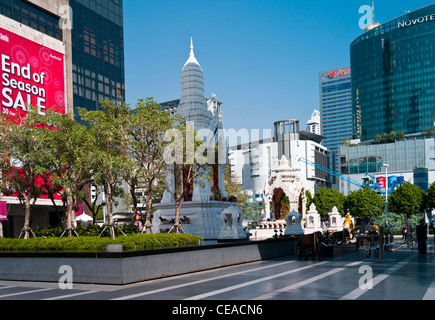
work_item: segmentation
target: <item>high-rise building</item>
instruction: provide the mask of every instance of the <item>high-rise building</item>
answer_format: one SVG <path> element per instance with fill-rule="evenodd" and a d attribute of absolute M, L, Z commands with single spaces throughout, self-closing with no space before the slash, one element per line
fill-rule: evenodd
<path fill-rule="evenodd" d="M 278 148 L 278 158 L 281 159 L 284 155 L 289 161 L 290 167 L 297 172 L 306 180 L 307 184 L 306 189 L 311 191 L 313 195 L 319 188 L 325 186 L 330 186 L 331 182 L 331 176 L 324 170 L 319 168 L 331 169 L 329 150 L 321 144 L 324 136 L 319 135 L 300 130 L 299 120 L 282 120 L 274 123 L 274 140 Z M 311 163 L 312 165 L 308 164 L 307 161 Z"/>
<path fill-rule="evenodd" d="M 355 138 L 364 141 L 372 140 L 378 135 L 384 135 L 392 132 L 410 134 L 419 133 L 434 126 L 435 110 L 435 4 L 431 4 L 406 14 L 382 24 L 367 28 L 366 32 L 354 40 L 350 46 L 352 75 L 352 100 Z"/>
<path fill-rule="evenodd" d="M 307 123 L 307 127 L 306 131 L 319 135 L 321 135 L 321 120 L 320 113 L 318 110 L 314 110 L 314 111 L 310 119 Z"/>
<path fill-rule="evenodd" d="M 38 111 L 42 114 L 49 108 L 62 113 L 75 113 L 75 107 L 84 107 L 90 110 L 96 110 L 100 99 L 108 99 L 118 103 L 124 102 L 124 70 L 122 0 L 0 0 L 0 85 L 0 112 L 12 115 L 27 113 L 26 103 L 30 103 L 38 107 Z M 24 220 L 24 213 L 18 197 L 6 197 L 0 193 L 0 202 L 7 204 L 8 221 L 3 224 L 6 236 L 17 236 Z M 51 201 L 42 197 L 35 204 L 32 214 L 33 227 L 58 224 L 59 220 Z M 59 207 L 63 204 L 57 200 Z"/>
<path fill-rule="evenodd" d="M 351 89 L 351 70 L 348 66 L 343 68 L 335 69 L 319 73 L 319 86 L 320 104 L 321 126 L 321 132 L 325 139 L 322 143 L 329 150 L 331 157 L 332 170 L 338 171 L 338 160 L 337 158 L 339 146 L 345 138 L 352 138 L 352 112 Z"/>
<path fill-rule="evenodd" d="M 106 99 L 122 104 L 125 100 L 124 46 L 123 21 L 123 5 L 122 0 L 69 0 L 69 4 L 72 10 L 73 16 L 72 43 L 72 56 L 74 103 L 74 107 L 81 107 L 91 110 L 96 110 L 100 100 Z"/>

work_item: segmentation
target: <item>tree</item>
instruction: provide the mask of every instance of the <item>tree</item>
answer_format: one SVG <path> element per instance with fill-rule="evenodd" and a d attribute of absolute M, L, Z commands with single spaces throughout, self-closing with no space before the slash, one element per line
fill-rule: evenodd
<path fill-rule="evenodd" d="M 385 201 L 376 191 L 365 188 L 355 191 L 351 192 L 346 198 L 346 207 L 350 212 L 352 216 L 357 217 L 365 218 L 366 217 L 376 217 L 382 214 L 384 210 L 385 206 Z"/>
<path fill-rule="evenodd" d="M 307 212 L 308 212 L 310 207 L 313 202 L 313 197 L 310 191 L 309 190 L 305 190 L 307 191 L 305 192 L 307 201 L 306 208 Z"/>
<path fill-rule="evenodd" d="M 225 190 L 226 190 L 228 198 L 232 198 L 236 199 L 238 204 L 246 203 L 248 199 L 247 198 L 243 191 L 243 186 L 237 181 L 237 177 L 233 174 L 231 172 L 231 167 L 232 166 L 228 165 L 225 167 L 224 178 Z"/>
<path fill-rule="evenodd" d="M 52 185 L 58 189 L 63 188 L 61 195 L 64 200 L 67 222 L 64 234 L 67 233 L 70 238 L 75 232 L 73 226 L 73 220 L 76 210 L 77 200 L 86 198 L 83 192 L 84 187 L 91 182 L 92 176 L 92 172 L 96 169 L 94 159 L 90 157 L 89 150 L 93 148 L 92 139 L 89 128 L 76 122 L 70 115 L 56 113 L 48 111 L 44 119 L 54 127 L 50 132 L 47 141 L 47 147 L 49 150 L 50 162 L 54 167 L 50 170 L 53 174 L 50 178 Z"/>
<path fill-rule="evenodd" d="M 427 195 L 427 208 L 432 210 L 435 209 L 435 182 L 429 186 L 429 187 Z"/>
<path fill-rule="evenodd" d="M 396 213 L 405 214 L 409 219 L 413 215 L 424 211 L 426 204 L 426 192 L 419 187 L 409 183 L 403 184 L 392 192 L 391 196 L 388 197 L 389 210 Z"/>
<path fill-rule="evenodd" d="M 79 109 L 79 113 L 82 119 L 89 127 L 89 131 L 93 148 L 88 151 L 89 155 L 95 163 L 95 170 L 92 174 L 96 185 L 102 185 L 105 193 L 108 219 L 103 232 L 108 228 L 110 229 L 110 235 L 113 240 L 115 237 L 115 225 L 113 219 L 114 198 L 117 190 L 117 184 L 122 182 L 123 173 L 134 165 L 129 158 L 122 140 L 121 122 L 123 117 L 128 116 L 128 106 L 124 105 L 116 105 L 109 101 L 104 100 L 100 102 L 102 110 L 98 111 L 88 111 L 84 109 Z"/>
<path fill-rule="evenodd" d="M 344 195 L 335 189 L 325 187 L 319 188 L 313 198 L 313 202 L 316 206 L 317 210 L 322 217 L 327 217 L 328 213 L 332 212 L 333 207 L 336 206 L 341 215 L 345 216 L 345 201 L 346 199 Z"/>
<path fill-rule="evenodd" d="M 0 186 L 0 191 L 10 196 L 17 196 L 25 209 L 24 225 L 19 236 L 25 239 L 28 239 L 33 232 L 30 226 L 31 214 L 31 209 L 35 204 L 37 200 L 43 193 L 44 185 L 41 176 L 47 173 L 50 166 L 46 146 L 49 129 L 40 123 L 40 119 L 36 108 L 29 105 L 27 114 L 23 116 L 10 117 L 9 115 L 0 113 L 0 170 L 2 174 L 2 182 Z"/>
<path fill-rule="evenodd" d="M 173 129 L 168 131 L 165 136 L 165 140 L 170 143 L 165 149 L 164 156 L 167 176 L 165 180 L 165 190 L 170 193 L 174 200 L 175 206 L 175 214 L 173 227 L 170 229 L 169 234 L 173 231 L 177 234 L 184 232 L 181 226 L 179 217 L 181 208 L 184 202 L 188 199 L 196 181 L 207 176 L 206 169 L 208 167 L 206 161 L 199 161 L 201 156 L 202 146 L 202 141 L 197 138 L 194 128 L 185 123 L 184 119 L 180 119 L 180 123 Z M 192 139 L 187 137 L 194 137 Z"/>
<path fill-rule="evenodd" d="M 161 111 L 160 106 L 151 98 L 138 100 L 135 110 L 129 112 L 128 116 L 124 117 L 121 126 L 123 142 L 129 155 L 133 161 L 134 166 L 127 170 L 125 176 L 126 180 L 130 187 L 130 191 L 134 210 L 134 216 L 137 216 L 137 206 L 138 200 L 136 194 L 137 188 L 144 190 L 145 196 L 146 212 L 146 216 L 144 228 L 142 232 L 146 231 L 147 234 L 152 233 L 151 217 L 153 196 L 157 189 L 159 180 L 164 180 L 164 170 L 166 166 L 164 158 L 164 151 L 169 143 L 164 138 L 165 133 L 174 127 L 175 118 L 171 116 L 169 112 Z"/>

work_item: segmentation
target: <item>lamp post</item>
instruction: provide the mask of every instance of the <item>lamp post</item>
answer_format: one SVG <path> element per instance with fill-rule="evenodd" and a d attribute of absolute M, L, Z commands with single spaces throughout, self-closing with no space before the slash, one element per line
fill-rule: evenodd
<path fill-rule="evenodd" d="M 385 169 L 385 190 L 386 208 L 386 228 L 388 225 L 388 186 L 389 188 L 388 179 L 388 169 L 389 165 L 388 164 L 384 164 L 383 166 Z"/>

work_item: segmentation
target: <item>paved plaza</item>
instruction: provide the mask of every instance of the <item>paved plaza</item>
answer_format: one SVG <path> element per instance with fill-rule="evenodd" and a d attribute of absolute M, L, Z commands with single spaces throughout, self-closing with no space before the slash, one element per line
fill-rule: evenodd
<path fill-rule="evenodd" d="M 395 251 L 386 253 L 384 263 L 373 257 L 366 257 L 364 249 L 333 258 L 313 259 L 299 259 L 294 256 L 234 266 L 122 286 L 92 285 L 74 284 L 72 290 L 61 290 L 58 283 L 33 283 L 6 281 L 0 281 L 0 301 L 9 300 L 187 300 L 195 301 L 202 300 L 255 300 L 259 301 L 270 300 L 435 300 L 434 245 L 432 235 L 428 242 L 428 253 L 424 256 L 419 255 L 416 248 L 407 248 L 399 238 L 395 238 Z"/>

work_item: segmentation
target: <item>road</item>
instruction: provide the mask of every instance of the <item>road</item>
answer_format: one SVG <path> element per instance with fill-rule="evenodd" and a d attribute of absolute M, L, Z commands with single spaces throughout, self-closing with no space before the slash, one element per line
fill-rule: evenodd
<path fill-rule="evenodd" d="M 395 252 L 386 253 L 384 262 L 379 262 L 375 257 L 366 257 L 364 250 L 332 258 L 302 260 L 292 256 L 283 258 L 240 265 L 122 286 L 73 284 L 72 289 L 61 289 L 58 283 L 40 283 L 0 281 L 0 301 L 13 300 L 146 300 L 160 300 L 187 301 L 210 300 L 227 301 L 236 300 L 251 301 L 255 307 L 255 301 L 278 300 L 435 300 L 435 277 L 434 244 L 430 238 L 427 256 L 421 256 L 414 250 L 408 249 L 397 240 Z"/>

